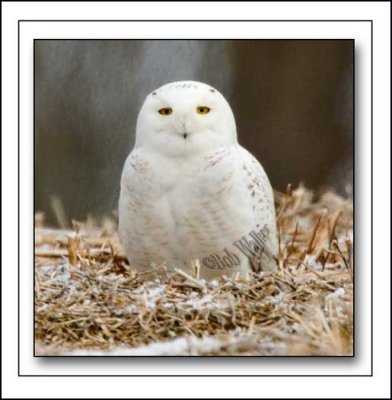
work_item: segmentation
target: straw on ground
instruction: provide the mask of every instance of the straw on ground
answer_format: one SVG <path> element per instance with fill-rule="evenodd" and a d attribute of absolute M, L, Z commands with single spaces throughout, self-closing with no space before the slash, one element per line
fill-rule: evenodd
<path fill-rule="evenodd" d="M 200 265 L 195 259 L 193 276 L 178 270 L 171 271 L 166 265 L 154 265 L 147 273 L 136 273 L 128 264 L 115 231 L 115 225 L 109 221 L 97 226 L 90 223 L 75 225 L 73 230 L 49 229 L 37 224 L 35 236 L 35 319 L 36 353 L 42 355 L 58 354 L 191 355 L 351 355 L 353 350 L 353 263 L 352 202 L 328 191 L 315 200 L 311 192 L 303 187 L 292 190 L 289 186 L 285 194 L 278 194 L 280 205 L 277 210 L 279 235 L 278 271 L 269 273 L 253 273 L 246 277 L 238 276 L 209 281 L 200 280 L 198 276 Z M 41 221 L 42 216 L 37 215 L 37 222 Z"/>

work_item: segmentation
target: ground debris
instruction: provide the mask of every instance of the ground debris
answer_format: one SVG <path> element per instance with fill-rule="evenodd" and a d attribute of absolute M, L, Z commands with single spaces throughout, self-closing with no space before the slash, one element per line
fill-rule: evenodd
<path fill-rule="evenodd" d="M 37 355 L 75 354 L 148 355 L 351 355 L 353 350 L 353 232 L 352 227 L 353 215 L 352 202 L 328 191 L 316 199 L 310 191 L 301 186 L 280 195 L 280 204 L 277 209 L 279 238 L 278 271 L 251 273 L 246 277 L 225 277 L 208 281 L 198 279 L 198 262 L 195 260 L 195 277 L 178 270 L 171 270 L 164 265 L 153 265 L 150 272 L 136 273 L 128 264 L 113 225 L 95 226 L 79 223 L 76 230 L 51 229 L 38 224 L 35 234 L 35 330 Z M 41 213 L 35 219 L 42 219 Z"/>

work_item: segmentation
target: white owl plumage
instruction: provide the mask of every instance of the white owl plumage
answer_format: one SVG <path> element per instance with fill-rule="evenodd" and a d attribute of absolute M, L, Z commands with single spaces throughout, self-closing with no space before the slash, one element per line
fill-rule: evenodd
<path fill-rule="evenodd" d="M 148 95 L 140 111 L 137 122 L 135 146 L 125 163 L 122 175 L 119 205 L 119 234 L 131 265 L 140 271 L 149 270 L 152 264 L 165 263 L 168 268 L 179 268 L 190 272 L 191 261 L 199 260 L 201 277 L 207 279 L 222 275 L 230 275 L 237 272 L 245 273 L 251 270 L 272 270 L 276 268 L 275 258 L 278 251 L 273 191 L 263 168 L 251 154 L 238 144 L 235 120 L 229 104 L 217 90 L 203 83 L 190 81 L 168 83 Z"/>

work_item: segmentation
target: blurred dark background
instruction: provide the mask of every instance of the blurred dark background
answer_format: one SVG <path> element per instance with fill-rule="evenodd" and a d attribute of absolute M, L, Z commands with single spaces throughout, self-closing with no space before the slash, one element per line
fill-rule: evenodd
<path fill-rule="evenodd" d="M 154 89 L 170 81 L 183 80 L 198 80 L 208 83 L 222 92 L 231 105 L 235 115 L 240 143 L 254 154 L 263 165 L 275 189 L 283 191 L 287 183 L 297 184 L 301 182 L 315 190 L 331 187 L 343 195 L 350 195 L 353 178 L 353 41 L 349 40 L 35 40 L 35 210 L 44 211 L 47 223 L 67 225 L 73 219 L 84 219 L 89 215 L 97 217 L 110 213 L 117 208 L 120 176 L 125 158 L 133 147 L 136 118 L 145 96 Z"/>

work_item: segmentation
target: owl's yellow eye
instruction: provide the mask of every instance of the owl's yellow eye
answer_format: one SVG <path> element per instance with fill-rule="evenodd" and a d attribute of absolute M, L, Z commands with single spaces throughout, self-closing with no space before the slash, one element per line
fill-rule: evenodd
<path fill-rule="evenodd" d="M 162 115 L 166 116 L 172 114 L 173 111 L 172 108 L 163 108 L 159 110 L 159 114 Z"/>
<path fill-rule="evenodd" d="M 205 106 L 198 106 L 196 110 L 198 114 L 206 114 L 210 112 L 210 108 L 209 108 Z"/>

